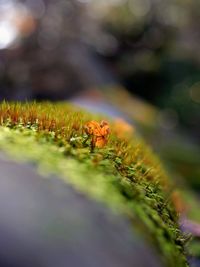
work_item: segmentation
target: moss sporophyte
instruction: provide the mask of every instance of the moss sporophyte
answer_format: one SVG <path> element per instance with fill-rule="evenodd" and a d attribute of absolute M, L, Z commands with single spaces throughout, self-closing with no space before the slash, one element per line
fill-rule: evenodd
<path fill-rule="evenodd" d="M 122 214 L 128 218 L 131 223 L 153 247 L 167 267 L 177 267 L 188 266 L 185 255 L 185 242 L 186 238 L 179 229 L 178 220 L 178 214 L 175 209 L 170 196 L 173 191 L 173 184 L 166 174 L 158 158 L 154 155 L 146 144 L 131 129 L 128 125 L 124 124 L 124 128 L 119 126 L 120 133 L 117 135 L 118 128 L 115 122 L 106 119 L 106 122 L 100 115 L 90 114 L 71 105 L 62 103 L 53 104 L 49 103 L 27 103 L 23 104 L 3 102 L 0 106 L 0 149 L 18 159 L 29 162 L 34 162 L 43 173 L 54 173 L 64 181 L 72 185 L 87 196 L 103 203 L 116 212 Z"/>

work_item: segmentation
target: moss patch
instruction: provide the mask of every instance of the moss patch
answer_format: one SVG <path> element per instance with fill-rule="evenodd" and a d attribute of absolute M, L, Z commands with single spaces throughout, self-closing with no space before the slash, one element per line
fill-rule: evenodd
<path fill-rule="evenodd" d="M 84 126 L 87 121 L 101 118 L 75 109 L 75 107 L 63 104 L 52 105 L 48 103 L 44 104 L 23 104 L 25 105 L 3 103 L 0 107 L 0 118 L 2 127 L 0 129 L 0 148 L 18 159 L 24 160 L 36 164 L 42 174 L 51 173 L 55 174 L 68 183 L 74 185 L 77 189 L 91 197 L 105 203 L 117 212 L 126 215 L 132 223 L 155 248 L 166 266 L 188 266 L 184 254 L 184 243 L 186 239 L 182 234 L 177 223 L 178 217 L 171 202 L 170 197 L 172 191 L 171 184 L 162 168 L 158 159 L 153 155 L 149 149 L 137 136 L 127 137 L 117 137 L 117 132 L 113 131 L 105 148 L 91 150 L 90 141 L 84 131 Z"/>

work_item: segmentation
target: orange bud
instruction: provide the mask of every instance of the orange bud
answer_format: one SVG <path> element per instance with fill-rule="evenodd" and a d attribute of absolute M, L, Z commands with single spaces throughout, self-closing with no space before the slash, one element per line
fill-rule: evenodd
<path fill-rule="evenodd" d="M 102 121 L 99 125 L 99 123 L 95 121 L 91 121 L 87 123 L 86 122 L 85 129 L 86 133 L 91 136 L 92 136 L 92 146 L 95 147 L 101 148 L 105 146 L 107 142 L 107 138 L 110 132 L 109 124 L 105 121 Z"/>

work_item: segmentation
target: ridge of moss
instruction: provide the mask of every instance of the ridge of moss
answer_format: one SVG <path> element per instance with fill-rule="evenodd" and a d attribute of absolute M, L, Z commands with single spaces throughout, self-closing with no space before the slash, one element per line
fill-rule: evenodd
<path fill-rule="evenodd" d="M 117 212 L 125 214 L 133 224 L 142 233 L 146 235 L 145 238 L 154 245 L 166 266 L 188 266 L 184 254 L 184 243 L 186 239 L 179 229 L 178 222 L 178 217 L 170 200 L 171 185 L 157 158 L 151 152 L 147 146 L 136 136 L 132 138 L 118 138 L 115 133 L 111 134 L 109 141 L 106 147 L 102 149 L 95 149 L 91 152 L 90 147 L 90 143 L 85 135 L 83 127 L 86 122 L 93 119 L 100 119 L 100 117 L 78 110 L 72 105 L 43 103 L 9 104 L 4 102 L 0 107 L 0 121 L 2 126 L 0 129 L 0 149 L 5 151 L 16 157 L 29 162 L 35 162 L 43 173 L 52 173 L 56 174 L 66 182 L 70 183 L 82 192 L 94 198 L 107 204 Z"/>

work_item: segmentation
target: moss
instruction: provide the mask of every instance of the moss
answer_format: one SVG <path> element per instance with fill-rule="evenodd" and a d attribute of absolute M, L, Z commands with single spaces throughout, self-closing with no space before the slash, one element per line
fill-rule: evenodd
<path fill-rule="evenodd" d="M 101 118 L 79 110 L 72 106 L 64 104 L 51 105 L 50 103 L 35 104 L 13 104 L 3 103 L 0 107 L 0 119 L 2 127 L 0 129 L 0 149 L 11 155 L 19 160 L 27 161 L 37 165 L 40 172 L 45 175 L 51 173 L 56 174 L 67 183 L 71 183 L 76 189 L 99 201 L 103 202 L 116 212 L 121 213 L 128 217 L 132 224 L 155 248 L 166 266 L 187 266 L 184 249 L 185 238 L 179 229 L 178 222 L 178 216 L 171 202 L 170 197 L 172 186 L 159 161 L 152 153 L 148 147 L 135 135 L 131 138 L 126 136 L 118 138 L 116 133 L 112 133 L 105 148 L 91 150 L 89 137 L 84 133 L 84 126 L 87 121 Z"/>

